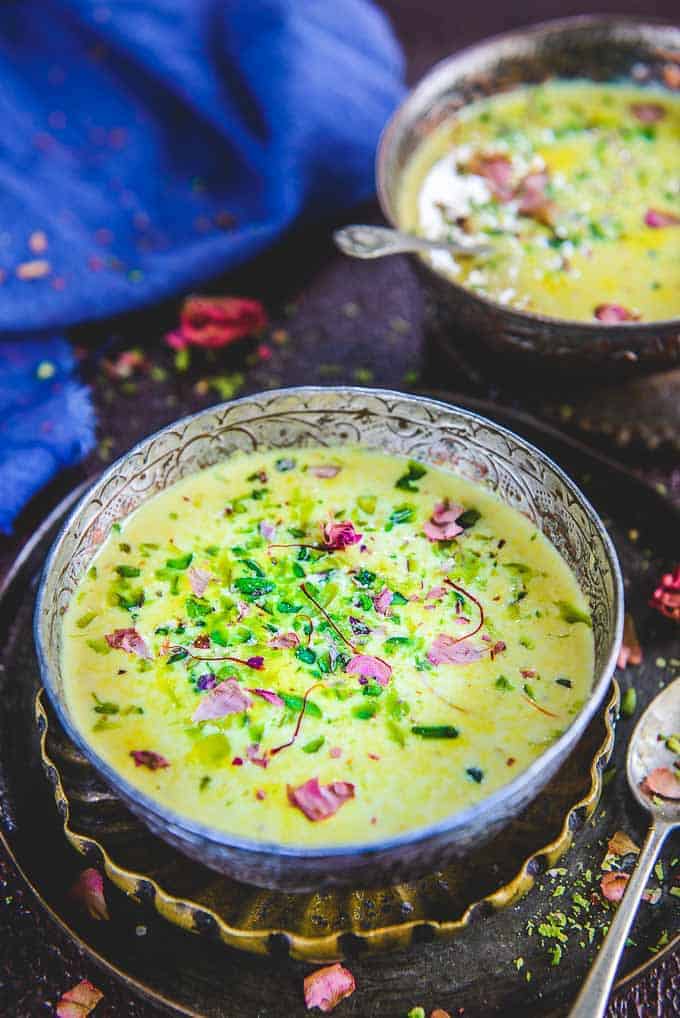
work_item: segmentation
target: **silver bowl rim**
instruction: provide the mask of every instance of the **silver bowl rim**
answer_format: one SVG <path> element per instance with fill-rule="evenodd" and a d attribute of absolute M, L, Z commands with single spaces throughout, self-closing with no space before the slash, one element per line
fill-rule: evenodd
<path fill-rule="evenodd" d="M 70 510 L 49 551 L 40 576 L 33 619 L 33 633 L 41 678 L 57 717 L 69 736 L 108 784 L 126 800 L 175 828 L 225 849 L 292 859 L 314 860 L 375 855 L 426 842 L 466 827 L 472 819 L 506 801 L 512 802 L 516 789 L 533 781 L 570 744 L 576 742 L 594 715 L 605 694 L 614 671 L 623 630 L 623 579 L 614 546 L 597 512 L 575 483 L 548 455 L 512 431 L 477 413 L 437 399 L 385 389 L 348 386 L 297 386 L 259 392 L 211 406 L 171 422 L 138 442 L 100 474 Z M 582 708 L 559 738 L 511 781 L 472 806 L 452 814 L 436 822 L 381 841 L 321 845 L 312 848 L 302 845 L 253 840 L 232 835 L 225 831 L 196 822 L 186 815 L 172 810 L 132 785 L 97 753 L 68 715 L 58 694 L 42 637 L 41 628 L 47 579 L 65 536 L 73 521 L 87 504 L 93 488 L 107 482 L 125 460 L 139 453 L 166 432 L 210 414 L 266 397 L 292 397 L 329 392 L 404 400 L 436 407 L 482 424 L 517 443 L 529 454 L 548 464 L 590 517 L 603 544 L 614 584 L 615 622 L 609 655 Z"/>
<path fill-rule="evenodd" d="M 668 29 L 680 34 L 680 24 L 666 19 L 645 16 L 606 14 L 581 14 L 563 18 L 551 19 L 487 37 L 456 51 L 434 64 L 411 88 L 385 124 L 379 138 L 374 165 L 377 197 L 384 217 L 393 228 L 400 229 L 388 197 L 388 152 L 398 139 L 402 130 L 402 121 L 407 119 L 412 107 L 417 106 L 422 92 L 427 91 L 438 78 L 447 83 L 457 64 L 478 52 L 488 51 L 509 41 L 549 36 L 574 28 L 602 27 Z M 422 265 L 439 280 L 450 286 L 461 297 L 490 311 L 498 312 L 518 323 L 532 322 L 537 325 L 567 327 L 574 331 L 610 337 L 629 342 L 632 329 L 639 335 L 654 335 L 660 330 L 680 328 L 680 315 L 667 319 L 659 319 L 651 321 L 610 323 L 557 317 L 513 308 L 489 297 L 478 294 L 431 266 L 425 259 L 420 258 Z"/>

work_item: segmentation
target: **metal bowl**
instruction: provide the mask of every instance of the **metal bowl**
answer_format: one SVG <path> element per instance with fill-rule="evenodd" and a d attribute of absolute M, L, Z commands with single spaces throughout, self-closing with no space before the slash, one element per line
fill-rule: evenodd
<path fill-rule="evenodd" d="M 668 66 L 680 67 L 680 27 L 653 21 L 612 16 L 584 16 L 550 22 L 497 36 L 464 50 L 440 62 L 417 84 L 393 115 L 382 136 L 377 157 L 377 189 L 383 213 L 391 225 L 398 227 L 396 202 L 401 176 L 412 154 L 426 136 L 470 102 L 526 84 L 539 83 L 551 77 L 644 83 L 660 83 Z M 501 354 L 508 354 L 539 366 L 586 369 L 599 364 L 631 370 L 631 365 L 651 368 L 680 362 L 680 316 L 667 321 L 609 324 L 568 320 L 516 310 L 477 294 L 433 269 L 426 258 L 414 255 L 444 327 L 443 341 L 452 343 L 462 331 Z"/>
<path fill-rule="evenodd" d="M 180 420 L 141 442 L 102 475 L 75 507 L 47 557 L 37 597 L 34 630 L 42 681 L 60 720 L 68 734 L 110 786 L 152 831 L 195 860 L 241 881 L 286 890 L 314 889 L 332 885 L 382 885 L 436 869 L 479 846 L 520 813 L 547 783 L 576 744 L 604 698 L 614 667 L 622 630 L 622 582 L 615 552 L 599 517 L 578 489 L 547 456 L 509 431 L 473 413 L 429 399 L 380 390 L 302 387 L 246 397 Z M 66 702 L 61 664 L 62 617 L 81 577 L 112 525 L 179 478 L 230 457 L 237 449 L 252 452 L 262 449 L 353 443 L 441 465 L 482 485 L 527 516 L 554 543 L 573 570 L 592 610 L 595 651 L 593 692 L 567 730 L 523 773 L 481 802 L 432 825 L 380 842 L 313 848 L 250 841 L 195 823 L 188 816 L 169 810 L 134 787 L 100 757 L 74 719 Z"/>

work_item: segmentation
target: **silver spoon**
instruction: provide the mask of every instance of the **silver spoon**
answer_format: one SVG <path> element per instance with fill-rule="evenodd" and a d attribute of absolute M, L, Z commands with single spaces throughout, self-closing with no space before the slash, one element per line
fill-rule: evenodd
<path fill-rule="evenodd" d="M 660 732 L 667 736 L 680 732 L 680 677 L 657 696 L 642 715 L 632 735 L 627 754 L 627 777 L 629 785 L 639 804 L 651 813 L 651 825 L 637 862 L 603 944 L 570 1014 L 570 1018 L 600 1018 L 604 1015 L 610 992 L 622 951 L 653 865 L 668 834 L 680 825 L 680 800 L 662 799 L 656 796 L 656 802 L 639 788 L 643 779 L 659 766 L 673 768 L 674 756 L 657 737 Z"/>
<path fill-rule="evenodd" d="M 371 225 L 352 225 L 336 230 L 333 234 L 333 239 L 340 250 L 347 255 L 362 259 L 372 259 L 400 253 L 443 251 L 463 256 L 469 256 L 487 253 L 491 247 L 485 244 L 439 241 L 433 241 L 393 229 Z"/>

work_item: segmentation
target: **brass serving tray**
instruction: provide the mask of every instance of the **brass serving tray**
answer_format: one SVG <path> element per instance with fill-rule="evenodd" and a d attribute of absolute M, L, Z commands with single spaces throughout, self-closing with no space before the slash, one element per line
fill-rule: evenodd
<path fill-rule="evenodd" d="M 449 938 L 464 929 L 474 919 L 514 904 L 530 890 L 539 874 L 554 866 L 571 845 L 575 832 L 592 816 L 602 791 L 602 773 L 612 753 L 619 700 L 619 685 L 614 681 L 605 707 L 594 719 L 574 753 L 532 805 L 492 841 L 464 860 L 420 880 L 379 888 L 349 890 L 333 889 L 320 893 L 290 894 L 257 888 L 235 882 L 193 862 L 155 836 L 101 782 L 91 764 L 68 739 L 40 689 L 35 698 L 35 715 L 40 735 L 41 754 L 68 841 L 78 852 L 99 863 L 113 883 L 133 899 L 152 903 L 160 915 L 186 931 L 217 935 L 225 944 L 262 955 L 280 947 L 282 938 L 291 957 L 307 961 L 335 961 L 360 946 L 366 953 L 405 947 L 421 937 Z"/>

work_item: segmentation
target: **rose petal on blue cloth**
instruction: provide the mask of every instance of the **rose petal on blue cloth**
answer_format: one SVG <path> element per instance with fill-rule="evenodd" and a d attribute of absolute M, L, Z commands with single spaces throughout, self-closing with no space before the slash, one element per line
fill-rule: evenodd
<path fill-rule="evenodd" d="M 76 363 L 69 344 L 61 337 L 36 340 L 22 339 L 0 342 L 0 492 L 0 530 L 10 534 L 14 517 L 27 501 L 62 468 L 80 461 L 94 446 L 94 413 L 87 388 L 76 380 Z"/>

